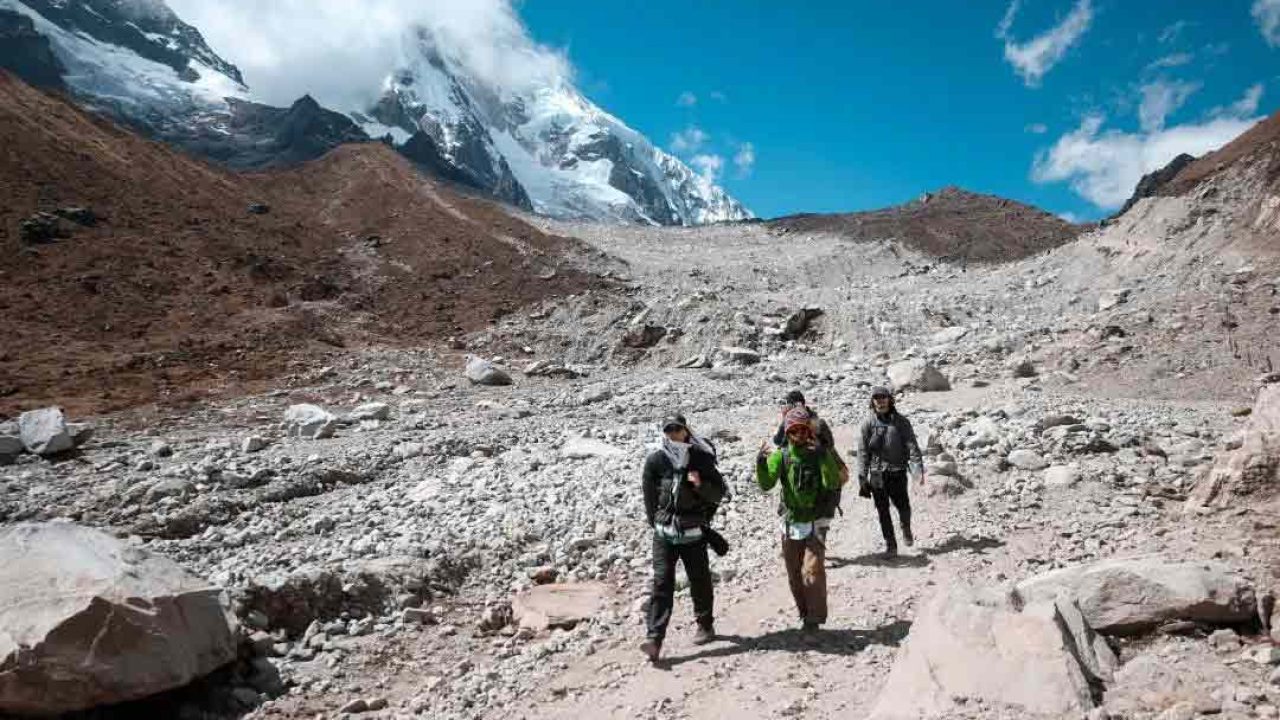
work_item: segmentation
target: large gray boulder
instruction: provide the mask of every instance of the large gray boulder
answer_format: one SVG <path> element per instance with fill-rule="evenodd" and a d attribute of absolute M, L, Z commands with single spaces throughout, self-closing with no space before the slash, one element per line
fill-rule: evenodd
<path fill-rule="evenodd" d="M 1104 560 L 1096 563 L 1056 570 L 1024 580 L 1016 586 L 1015 593 L 1020 601 L 1029 604 L 1067 596 L 1076 601 L 1091 627 L 1104 634 L 1130 634 L 1145 631 L 1167 621 L 1180 620 L 1228 624 L 1250 621 L 1256 613 L 1255 593 L 1245 580 L 1224 566 L 1215 563 L 1175 562 L 1156 556 Z"/>
<path fill-rule="evenodd" d="M 73 436 L 68 428 L 61 408 L 51 407 L 22 413 L 19 418 L 20 436 L 24 445 L 29 452 L 39 455 L 52 455 L 72 449 L 74 445 Z"/>
<path fill-rule="evenodd" d="M 290 436 L 314 439 L 323 439 L 331 437 L 337 428 L 338 422 L 335 416 L 322 408 L 311 404 L 297 404 L 288 408 L 285 414 L 284 423 L 285 429 Z"/>
<path fill-rule="evenodd" d="M 1006 596 L 955 585 L 941 590 L 919 612 L 870 716 L 876 720 L 916 719 L 947 716 L 964 707 L 960 703 L 978 701 L 1028 717 L 1082 717 L 1093 705 L 1090 680 L 1079 659 L 1075 638 L 1052 600 L 1019 613 Z"/>
<path fill-rule="evenodd" d="M 726 364 L 743 366 L 752 365 L 759 363 L 761 359 L 760 353 L 754 350 L 747 348 L 733 346 L 719 347 L 719 355 Z"/>
<path fill-rule="evenodd" d="M 949 381 L 938 369 L 924 360 L 919 358 L 901 361 L 890 366 L 887 371 L 889 379 L 895 391 L 912 389 L 922 392 L 947 391 L 951 389 Z"/>
<path fill-rule="evenodd" d="M 512 384 L 512 379 L 509 374 L 489 361 L 474 355 L 468 355 L 464 373 L 470 383 L 489 386 L 506 386 Z"/>
<path fill-rule="evenodd" d="M 10 464 L 19 455 L 25 450 L 25 446 L 21 440 L 20 436 L 0 434 L 0 465 Z"/>
<path fill-rule="evenodd" d="M 1241 446 L 1218 462 L 1206 477 L 1195 486 L 1186 503 L 1186 510 L 1193 512 L 1207 505 L 1228 505 L 1253 498 L 1264 498 L 1280 492 L 1280 383 L 1262 387 L 1244 432 Z"/>
<path fill-rule="evenodd" d="M 66 522 L 16 524 L 0 530 L 0 713 L 52 715 L 139 698 L 182 686 L 236 658 L 235 622 L 225 605 L 222 591 L 195 577 L 170 560 L 122 542 L 102 532 Z"/>

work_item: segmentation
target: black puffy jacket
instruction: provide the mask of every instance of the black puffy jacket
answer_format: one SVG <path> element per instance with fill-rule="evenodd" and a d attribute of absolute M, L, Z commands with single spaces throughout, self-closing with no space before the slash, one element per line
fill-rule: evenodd
<path fill-rule="evenodd" d="M 688 466 L 684 471 L 677 472 L 668 456 L 660 450 L 653 451 L 646 459 L 642 476 L 642 483 L 647 519 L 650 526 L 655 524 L 668 525 L 674 515 L 681 528 L 699 527 L 709 522 L 727 491 L 724 479 L 717 468 L 714 456 L 694 445 L 690 450 Z M 688 472 L 697 470 L 701 478 L 701 486 L 695 487 L 688 479 Z M 678 492 L 673 489 L 678 486 Z"/>

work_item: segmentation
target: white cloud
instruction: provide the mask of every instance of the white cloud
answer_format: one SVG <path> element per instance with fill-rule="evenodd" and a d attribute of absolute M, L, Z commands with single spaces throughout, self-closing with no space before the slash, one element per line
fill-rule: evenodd
<path fill-rule="evenodd" d="M 694 106 L 698 103 L 698 99 L 697 95 L 690 91 L 683 91 L 676 101 L 676 105 L 682 107 L 689 107 Z"/>
<path fill-rule="evenodd" d="M 1178 67 L 1190 64 L 1194 59 L 1194 54 L 1183 52 L 1164 56 L 1148 64 L 1147 70 L 1154 70 Z"/>
<path fill-rule="evenodd" d="M 1058 213 L 1059 218 L 1067 222 L 1074 224 L 1078 224 L 1084 222 L 1084 219 L 1079 215 L 1069 211 Z"/>
<path fill-rule="evenodd" d="M 1180 20 L 1171 24 L 1163 29 L 1158 37 L 1158 41 L 1162 44 L 1166 44 L 1175 41 L 1189 24 L 1186 20 Z"/>
<path fill-rule="evenodd" d="M 1020 0 L 1012 0 L 996 30 L 996 37 L 1004 41 L 1004 58 L 1022 78 L 1028 87 L 1037 87 L 1045 75 L 1064 58 L 1069 49 L 1076 44 L 1091 25 L 1093 17 L 1092 0 L 1077 0 L 1071 11 L 1059 24 L 1024 43 L 1018 43 L 1011 33 L 1012 24 L 1020 5 Z"/>
<path fill-rule="evenodd" d="M 722 156 L 713 154 L 701 154 L 693 157 L 689 162 L 707 182 L 714 184 L 718 182 L 724 166 L 724 159 Z"/>
<path fill-rule="evenodd" d="M 1257 83 L 1246 90 L 1244 96 L 1234 104 L 1232 104 L 1226 112 L 1227 115 L 1244 116 L 1252 115 L 1256 113 L 1259 107 L 1264 88 L 1261 83 Z"/>
<path fill-rule="evenodd" d="M 1252 15 L 1266 42 L 1273 47 L 1280 47 L 1280 0 L 1255 0 L 1251 9 Z"/>
<path fill-rule="evenodd" d="M 670 143 L 672 150 L 678 153 L 695 152 L 709 139 L 709 135 L 701 129 L 695 126 L 690 126 L 683 131 L 673 134 Z"/>
<path fill-rule="evenodd" d="M 218 0 L 169 0 L 169 4 L 181 18 L 199 28 L 216 52 L 240 67 L 256 99 L 273 104 L 284 105 L 308 93 L 327 106 L 345 110 L 366 107 L 381 90 L 383 80 L 420 49 L 416 29 L 427 29 L 443 56 L 467 68 L 474 76 L 499 88 L 520 89 L 531 83 L 569 79 L 573 70 L 563 53 L 534 43 L 508 0 L 363 0 L 357 3 L 346 0 Z"/>
<path fill-rule="evenodd" d="M 753 143 L 747 142 L 743 142 L 738 148 L 733 160 L 734 164 L 737 169 L 740 176 L 744 177 L 750 174 L 754 167 L 756 160 L 756 153 Z"/>
<path fill-rule="evenodd" d="M 1099 114 L 1085 118 L 1079 128 L 1063 136 L 1051 147 L 1038 153 L 1032 168 L 1032 179 L 1038 183 L 1068 182 L 1073 191 L 1102 209 L 1119 208 L 1129 196 L 1143 175 L 1164 166 L 1178 154 L 1185 153 L 1198 156 L 1218 148 L 1244 132 L 1261 118 L 1231 112 L 1248 109 L 1255 92 L 1251 87 L 1243 98 L 1222 115 L 1191 123 L 1150 131 L 1128 133 L 1116 130 L 1103 130 L 1105 118 Z"/>
<path fill-rule="evenodd" d="M 1142 86 L 1140 90 L 1142 98 L 1139 108 L 1139 117 L 1141 126 L 1144 132 L 1151 133 L 1162 129 L 1168 116 L 1182 106 L 1201 86 L 1197 83 L 1159 79 Z"/>
<path fill-rule="evenodd" d="M 1025 126 L 1024 130 L 1029 133 L 1034 134 L 1044 134 L 1048 131 L 1048 127 L 1043 123 L 1032 123 Z"/>

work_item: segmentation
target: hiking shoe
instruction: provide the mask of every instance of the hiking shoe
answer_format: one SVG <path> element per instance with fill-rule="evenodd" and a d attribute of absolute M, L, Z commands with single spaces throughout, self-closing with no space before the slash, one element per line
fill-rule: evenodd
<path fill-rule="evenodd" d="M 717 637 L 713 627 L 703 626 L 699 626 L 691 642 L 695 645 L 704 645 L 714 641 Z"/>
<path fill-rule="evenodd" d="M 904 527 L 902 531 L 903 537 L 904 542 L 907 547 L 914 547 L 914 537 L 912 532 L 910 528 Z"/>
<path fill-rule="evenodd" d="M 658 661 L 661 649 L 661 642 L 651 638 L 645 640 L 640 646 L 641 651 L 645 654 L 650 663 L 655 663 Z"/>
<path fill-rule="evenodd" d="M 884 551 L 883 556 L 886 559 L 894 559 L 898 556 L 898 552 L 897 548 L 891 546 Z"/>

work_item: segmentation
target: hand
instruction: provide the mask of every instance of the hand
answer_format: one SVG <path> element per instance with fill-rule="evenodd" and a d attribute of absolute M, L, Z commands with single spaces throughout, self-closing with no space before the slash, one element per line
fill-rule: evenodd
<path fill-rule="evenodd" d="M 702 481 L 699 472 L 695 470 L 691 470 L 688 474 L 688 481 L 696 488 L 700 487 Z"/>
<path fill-rule="evenodd" d="M 758 450 L 757 457 L 758 460 L 764 459 L 767 455 L 769 450 L 769 442 L 766 438 L 766 440 L 762 440 L 761 444 Z"/>

